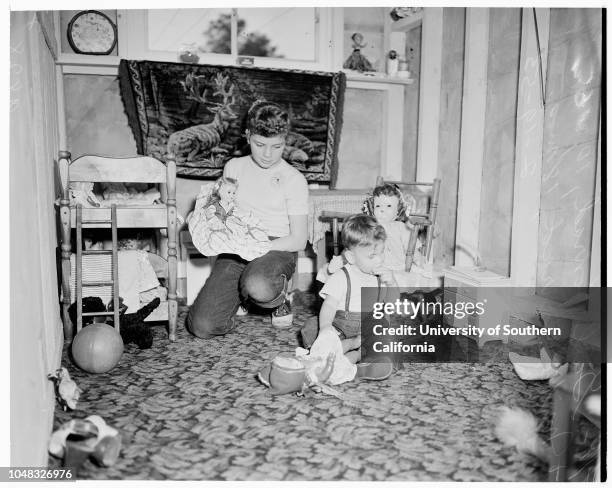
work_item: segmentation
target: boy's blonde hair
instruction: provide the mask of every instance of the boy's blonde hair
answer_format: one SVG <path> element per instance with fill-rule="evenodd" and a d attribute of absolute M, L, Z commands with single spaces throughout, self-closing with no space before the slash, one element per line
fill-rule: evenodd
<path fill-rule="evenodd" d="M 358 246 L 365 246 L 386 240 L 387 236 L 384 227 L 377 222 L 375 218 L 369 215 L 361 214 L 356 214 L 349 217 L 344 223 L 342 229 L 342 241 L 344 248 L 349 250 Z"/>

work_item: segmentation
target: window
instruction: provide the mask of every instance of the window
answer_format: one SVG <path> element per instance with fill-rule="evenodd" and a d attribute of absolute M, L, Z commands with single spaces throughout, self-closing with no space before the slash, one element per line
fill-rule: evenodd
<path fill-rule="evenodd" d="M 236 20 L 237 26 L 237 46 L 239 55 L 272 57 L 308 61 L 316 61 L 315 43 L 316 25 L 315 8 L 246 8 L 237 10 Z"/>
<path fill-rule="evenodd" d="M 123 57 L 134 59 L 146 59 L 164 61 L 179 61 L 179 52 L 188 51 L 198 56 L 200 63 L 221 64 L 235 64 L 237 56 L 255 57 L 255 66 L 280 67 L 289 67 L 301 69 L 332 69 L 330 50 L 331 34 L 331 9 L 308 7 L 284 8 L 220 8 L 131 10 L 121 11 L 120 16 L 124 29 L 118 29 L 125 37 Z"/>
<path fill-rule="evenodd" d="M 192 46 L 194 51 L 199 54 L 205 53 L 226 54 L 231 54 L 230 45 L 230 24 L 229 20 L 232 16 L 232 9 L 153 9 L 148 11 L 146 17 L 148 30 L 147 35 L 148 46 L 150 50 L 177 53 L 187 46 Z"/>

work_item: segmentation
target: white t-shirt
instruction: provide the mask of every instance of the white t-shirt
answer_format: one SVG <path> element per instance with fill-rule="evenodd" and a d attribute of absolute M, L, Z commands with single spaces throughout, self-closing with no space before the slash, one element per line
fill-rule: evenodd
<path fill-rule="evenodd" d="M 260 220 L 264 229 L 269 236 L 284 237 L 290 234 L 289 215 L 308 215 L 308 188 L 306 180 L 300 172 L 283 160 L 271 168 L 265 169 L 258 166 L 249 155 L 228 161 L 224 170 L 224 176 L 234 178 L 238 181 L 236 200 L 239 207 L 246 212 L 251 212 L 253 216 Z"/>
<path fill-rule="evenodd" d="M 378 278 L 374 275 L 363 273 L 358 267 L 346 263 L 345 267 L 349 273 L 351 284 L 351 291 L 349 307 L 349 312 L 361 312 L 361 287 L 378 287 Z M 347 281 L 345 273 L 340 269 L 331 275 L 327 280 L 319 293 L 321 297 L 325 299 L 328 295 L 338 301 L 338 310 L 344 310 L 345 306 L 347 287 Z"/>

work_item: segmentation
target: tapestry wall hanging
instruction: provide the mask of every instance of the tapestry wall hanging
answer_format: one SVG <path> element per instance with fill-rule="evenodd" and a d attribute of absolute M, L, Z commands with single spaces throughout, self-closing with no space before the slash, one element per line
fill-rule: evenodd
<path fill-rule="evenodd" d="M 225 164 L 229 159 L 249 154 L 249 147 L 245 138 L 246 112 L 253 102 L 262 99 L 277 103 L 288 111 L 292 120 L 291 131 L 287 137 L 283 158 L 302 172 L 308 181 L 334 184 L 337 173 L 337 154 L 341 129 L 342 111 L 346 79 L 344 73 L 336 73 L 144 61 L 122 60 L 119 67 L 121 95 L 139 153 L 165 160 L 169 152 L 176 159 L 178 175 L 199 178 L 216 178 L 221 175 Z"/>

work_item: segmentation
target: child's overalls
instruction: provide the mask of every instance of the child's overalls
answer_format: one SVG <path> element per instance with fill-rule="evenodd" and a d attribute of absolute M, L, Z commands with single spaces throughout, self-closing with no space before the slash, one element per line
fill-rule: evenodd
<path fill-rule="evenodd" d="M 351 282 L 347 268 L 343 267 L 341 269 L 345 274 L 347 282 L 346 296 L 344 310 L 337 310 L 332 323 L 334 327 L 339 333 L 340 339 L 352 338 L 358 336 L 361 331 L 361 311 L 355 312 L 350 312 Z M 317 315 L 306 320 L 301 330 L 301 334 L 304 347 L 309 348 L 316 339 L 319 331 L 319 321 Z M 381 279 L 377 275 L 377 301 L 381 300 Z"/>

